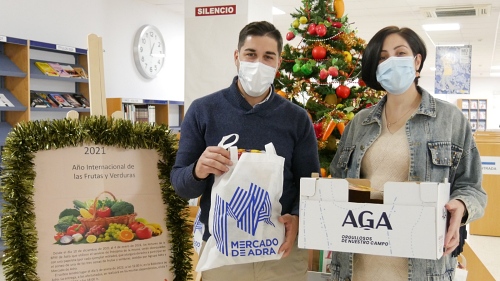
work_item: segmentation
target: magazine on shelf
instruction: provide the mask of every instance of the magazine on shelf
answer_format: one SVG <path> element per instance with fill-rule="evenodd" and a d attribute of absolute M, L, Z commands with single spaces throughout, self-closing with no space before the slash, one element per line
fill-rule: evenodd
<path fill-rule="evenodd" d="M 10 107 L 14 107 L 14 105 L 4 94 L 0 94 L 0 98 L 1 106 Z"/>
<path fill-rule="evenodd" d="M 478 104 L 476 100 L 471 100 L 470 103 L 470 109 L 476 109 L 478 108 Z"/>
<path fill-rule="evenodd" d="M 478 130 L 486 130 L 486 122 L 484 121 L 479 121 L 478 124 Z"/>
<path fill-rule="evenodd" d="M 35 64 L 42 73 L 49 76 L 59 76 L 58 74 L 48 63 L 44 62 L 36 61 Z"/>
<path fill-rule="evenodd" d="M 72 108 L 73 106 L 65 99 L 64 98 L 61 94 L 51 93 L 50 92 L 49 96 L 53 101 L 57 103 L 59 107 L 67 107 Z"/>
<path fill-rule="evenodd" d="M 77 78 L 81 78 L 78 72 L 70 65 L 63 65 L 61 64 L 62 69 L 67 73 L 68 73 L 70 77 Z"/>
<path fill-rule="evenodd" d="M 84 96 L 81 94 L 76 93 L 72 96 L 82 105 L 82 107 L 86 108 L 84 107 L 90 107 L 90 103 L 88 99 Z"/>
<path fill-rule="evenodd" d="M 50 107 L 54 108 L 58 108 L 60 106 L 48 96 L 48 94 L 41 92 L 37 92 L 37 95 L 44 99 L 50 106 Z"/>
<path fill-rule="evenodd" d="M 59 77 L 71 77 L 62 67 L 59 63 L 57 63 L 51 62 L 53 63 L 48 63 L 58 74 Z"/>
<path fill-rule="evenodd" d="M 72 107 L 78 108 L 83 106 L 70 94 L 66 93 L 61 95 L 64 97 L 62 98 L 66 99 L 66 101 L 72 105 Z"/>
<path fill-rule="evenodd" d="M 51 106 L 45 99 L 40 96 L 35 92 L 31 91 L 33 92 L 30 92 L 30 103 L 31 107 L 35 107 L 44 108 L 51 107 Z"/>
<path fill-rule="evenodd" d="M 84 79 L 87 79 L 88 77 L 84 69 L 85 68 L 79 67 L 73 67 L 73 68 L 75 71 L 79 76 L 80 77 Z"/>

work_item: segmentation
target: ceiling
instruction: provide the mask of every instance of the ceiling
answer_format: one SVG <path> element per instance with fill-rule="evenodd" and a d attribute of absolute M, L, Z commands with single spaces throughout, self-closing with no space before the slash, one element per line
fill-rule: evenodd
<path fill-rule="evenodd" d="M 490 73 L 495 72 L 500 74 L 500 0 L 382 0 L 344 0 L 345 6 L 345 15 L 347 15 L 352 28 L 357 30 L 358 37 L 368 41 L 377 31 L 386 26 L 393 25 L 410 28 L 417 32 L 425 41 L 428 50 L 428 54 L 421 76 L 434 76 L 435 54 L 435 45 L 442 45 L 463 44 L 472 46 L 472 65 L 471 69 L 473 77 L 491 77 Z M 273 5 L 286 13 L 282 15 L 274 15 L 273 22 L 277 28 L 285 35 L 293 20 L 290 15 L 303 5 L 301 0 L 273 0 Z M 450 8 L 477 7 L 482 6 L 487 15 L 469 16 L 450 16 L 430 18 L 421 10 L 428 8 Z M 157 5 L 176 13 L 184 13 L 184 0 L 142 0 Z M 461 28 L 457 31 L 424 31 L 422 25 L 432 23 L 459 23 Z M 291 40 L 290 44 L 298 44 Z"/>

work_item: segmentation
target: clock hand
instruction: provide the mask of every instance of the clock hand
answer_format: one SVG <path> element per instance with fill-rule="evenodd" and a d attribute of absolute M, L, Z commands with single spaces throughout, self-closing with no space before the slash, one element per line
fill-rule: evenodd
<path fill-rule="evenodd" d="M 150 52 L 151 50 L 150 55 L 154 54 L 153 53 L 154 48 L 156 44 L 157 43 L 153 43 L 152 47 L 151 44 L 151 40 L 150 43 Z"/>

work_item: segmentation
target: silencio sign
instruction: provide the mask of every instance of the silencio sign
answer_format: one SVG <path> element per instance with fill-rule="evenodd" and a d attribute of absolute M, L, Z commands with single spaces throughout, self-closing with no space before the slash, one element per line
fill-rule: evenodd
<path fill-rule="evenodd" d="M 236 14 L 236 5 L 225 5 L 223 6 L 213 6 L 199 7 L 195 7 L 195 16 L 210 16 L 229 15 Z"/>

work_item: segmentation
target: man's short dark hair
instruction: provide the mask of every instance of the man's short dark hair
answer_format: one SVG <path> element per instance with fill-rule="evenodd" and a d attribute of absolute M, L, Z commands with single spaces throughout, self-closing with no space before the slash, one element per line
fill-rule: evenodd
<path fill-rule="evenodd" d="M 257 22 L 253 22 L 248 24 L 241 30 L 239 35 L 238 50 L 244 45 L 245 41 L 248 36 L 267 36 L 277 41 L 278 51 L 278 55 L 280 55 L 282 51 L 283 44 L 283 40 L 280 31 L 272 24 L 266 21 L 261 21 Z"/>

